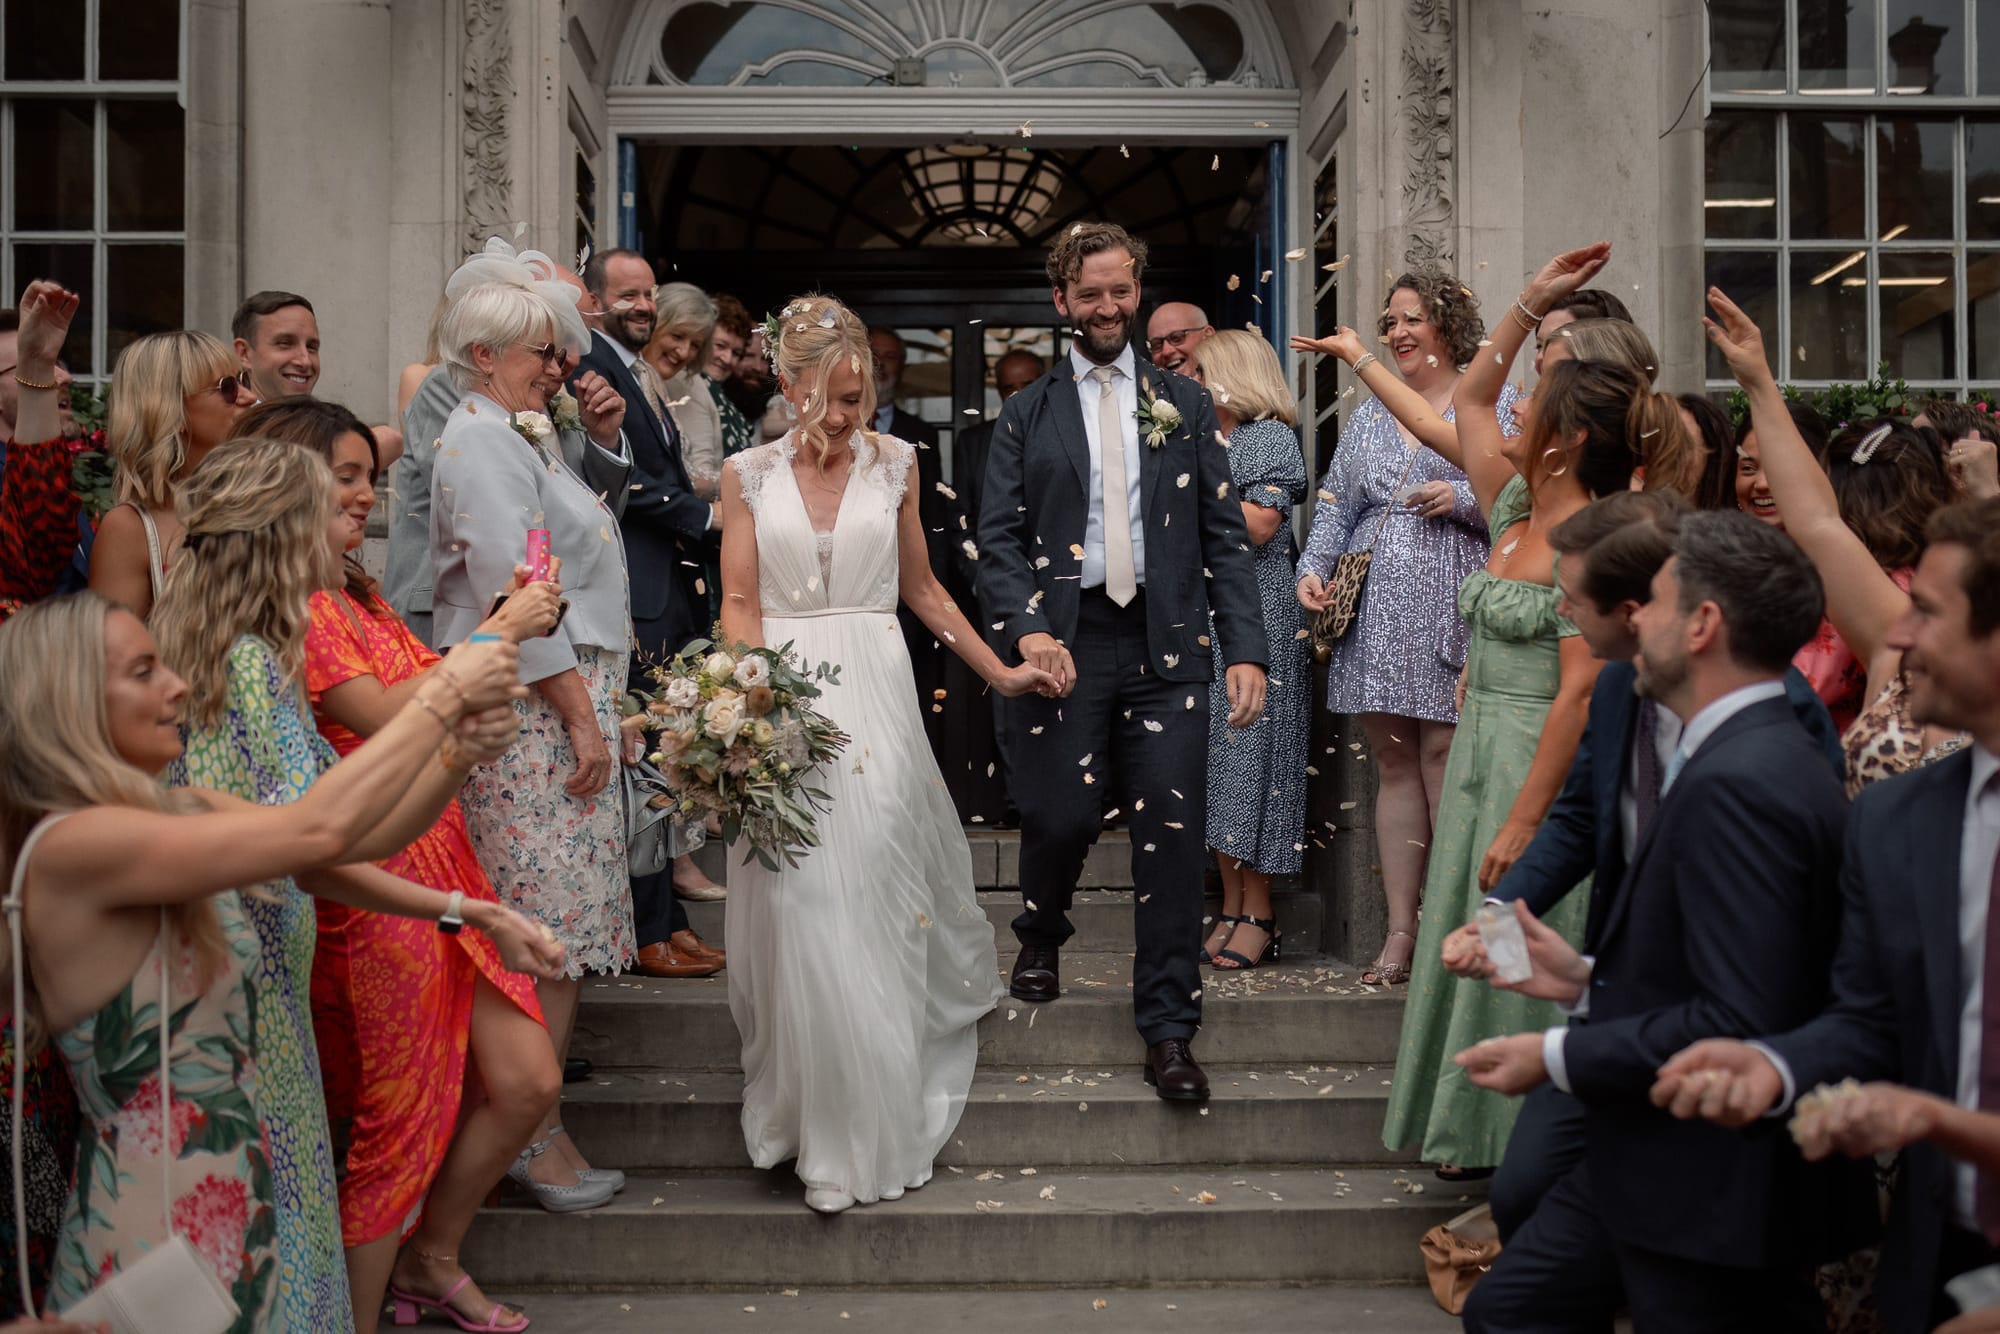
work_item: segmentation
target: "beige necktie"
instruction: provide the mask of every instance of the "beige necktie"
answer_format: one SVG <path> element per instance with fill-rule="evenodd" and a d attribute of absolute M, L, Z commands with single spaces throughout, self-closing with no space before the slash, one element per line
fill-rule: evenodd
<path fill-rule="evenodd" d="M 1114 380 L 1118 373 L 1116 367 L 1096 367 L 1091 372 L 1101 385 L 1098 412 L 1102 486 L 1102 510 L 1104 522 L 1105 593 L 1116 605 L 1127 606 L 1136 595 L 1137 587 L 1131 532 L 1122 421 Z"/>
<path fill-rule="evenodd" d="M 641 358 L 633 363 L 634 375 L 649 406 L 665 425 L 669 415 L 660 381 L 657 373 L 650 363 Z"/>

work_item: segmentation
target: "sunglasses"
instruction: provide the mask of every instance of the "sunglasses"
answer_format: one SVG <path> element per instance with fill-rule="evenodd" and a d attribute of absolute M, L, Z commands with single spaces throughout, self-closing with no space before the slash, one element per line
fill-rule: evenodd
<path fill-rule="evenodd" d="M 1172 331 L 1163 336 L 1147 338 L 1149 352 L 1156 353 L 1169 344 L 1177 348 L 1181 347 L 1189 335 L 1199 331 L 1202 326 L 1193 326 Z"/>
<path fill-rule="evenodd" d="M 222 377 L 210 388 L 221 396 L 225 402 L 232 406 L 253 406 L 260 401 L 252 387 L 249 372 L 240 372 Z"/>
<path fill-rule="evenodd" d="M 570 357 L 568 349 L 551 342 L 540 346 L 525 344 L 519 344 L 524 350 L 528 350 L 546 365 L 552 365 L 560 370 L 568 364 Z"/>

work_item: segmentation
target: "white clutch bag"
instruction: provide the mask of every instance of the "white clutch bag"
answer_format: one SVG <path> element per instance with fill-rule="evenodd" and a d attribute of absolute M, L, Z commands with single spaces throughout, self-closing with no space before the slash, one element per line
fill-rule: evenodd
<path fill-rule="evenodd" d="M 104 1322 L 114 1334 L 224 1334 L 238 1318 L 239 1307 L 207 1262 L 184 1237 L 173 1231 L 171 1220 L 171 1155 L 162 1151 L 163 1209 L 168 1235 L 166 1241 L 108 1278 L 62 1316 L 75 1322 Z M 27 864 L 38 839 L 60 816 L 48 816 L 32 830 L 15 858 L 11 888 L 4 902 L 15 960 L 13 1013 L 25 1014 L 25 962 L 21 924 L 22 895 Z M 170 1067 L 170 982 L 167 962 L 172 956 L 168 917 L 162 906 L 158 952 L 161 958 L 160 1035 L 162 1146 L 172 1145 Z M 16 1236 L 24 1240 L 28 1235 L 22 1155 L 24 1094 L 22 1062 L 16 1062 L 12 1096 L 12 1159 Z M 28 1316 L 34 1316 L 25 1244 L 17 1257 L 21 1297 Z"/>

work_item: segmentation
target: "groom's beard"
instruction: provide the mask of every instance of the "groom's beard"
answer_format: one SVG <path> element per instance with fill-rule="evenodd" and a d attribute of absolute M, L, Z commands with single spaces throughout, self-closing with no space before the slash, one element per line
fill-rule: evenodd
<path fill-rule="evenodd" d="M 1077 339 L 1087 358 L 1101 365 L 1115 361 L 1130 341 L 1131 319 L 1123 319 L 1112 329 L 1102 329 L 1094 324 L 1076 326 Z"/>

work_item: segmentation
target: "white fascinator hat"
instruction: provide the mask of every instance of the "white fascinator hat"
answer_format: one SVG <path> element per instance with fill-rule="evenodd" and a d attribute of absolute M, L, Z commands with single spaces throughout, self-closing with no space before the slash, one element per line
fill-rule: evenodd
<path fill-rule="evenodd" d="M 555 338 L 575 357 L 581 357 L 591 346 L 590 333 L 578 308 L 581 290 L 561 276 L 558 264 L 544 253 L 533 249 L 517 250 L 508 240 L 497 236 L 489 238 L 483 249 L 467 258 L 445 283 L 446 301 L 455 303 L 464 293 L 488 284 L 509 284 L 527 288 L 542 296 L 551 307 L 555 318 Z"/>

